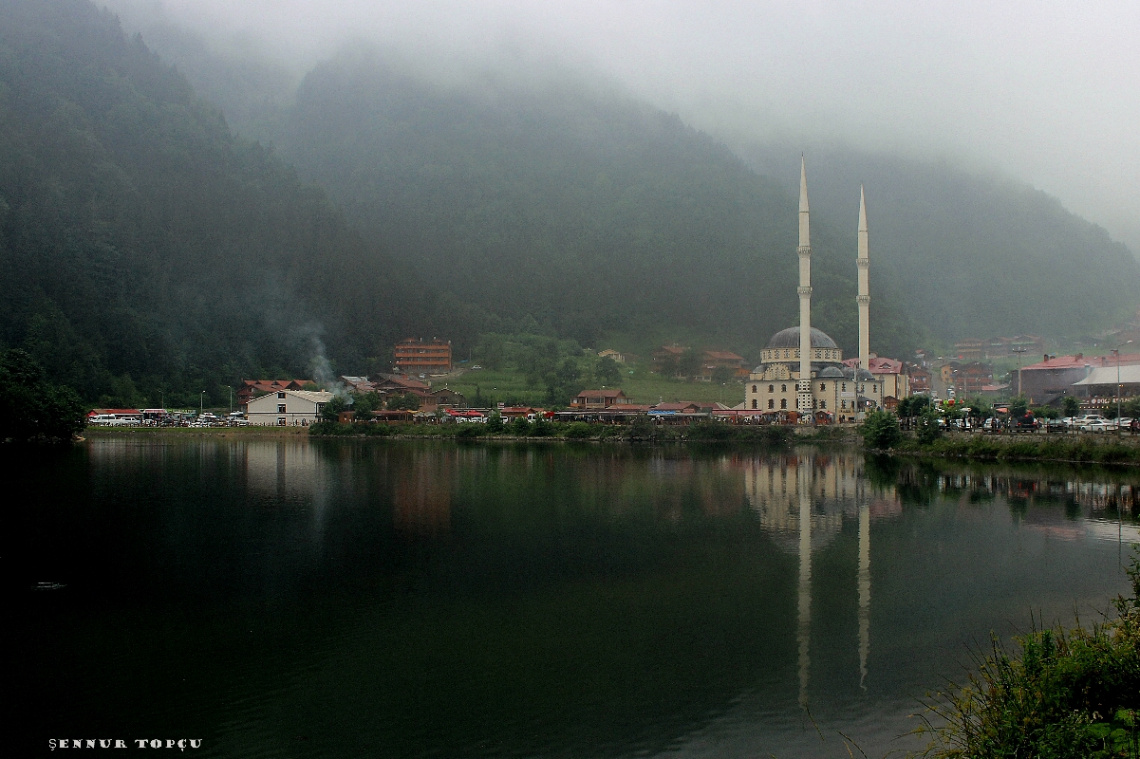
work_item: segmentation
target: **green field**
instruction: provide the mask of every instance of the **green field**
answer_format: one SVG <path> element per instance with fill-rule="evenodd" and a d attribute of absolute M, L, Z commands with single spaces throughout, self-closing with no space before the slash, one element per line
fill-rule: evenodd
<path fill-rule="evenodd" d="M 536 386 L 528 386 L 522 372 L 513 369 L 460 370 L 445 378 L 433 378 L 432 388 L 447 387 L 463 394 L 471 406 L 490 407 L 499 402 L 514 405 L 546 406 L 546 389 Z M 651 405 L 660 402 L 692 401 L 699 402 L 720 402 L 733 407 L 744 400 L 744 386 L 742 382 L 730 382 L 723 385 L 697 381 L 690 382 L 678 379 L 665 379 L 644 369 L 623 366 L 624 378 L 619 387 L 634 403 Z M 579 389 L 601 389 L 587 378 Z"/>

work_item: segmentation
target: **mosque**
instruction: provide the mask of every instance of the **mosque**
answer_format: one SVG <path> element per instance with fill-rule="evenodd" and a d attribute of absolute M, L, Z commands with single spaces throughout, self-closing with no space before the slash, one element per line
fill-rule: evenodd
<path fill-rule="evenodd" d="M 800 324 L 775 333 L 761 353 L 761 362 L 750 374 L 746 386 L 745 409 L 797 415 L 802 420 L 828 419 L 850 421 L 883 404 L 883 382 L 868 371 L 871 356 L 869 346 L 869 282 L 868 231 L 864 195 L 861 187 L 857 252 L 858 280 L 859 358 L 857 367 L 845 366 L 841 349 L 832 338 L 811 326 L 811 255 L 808 200 L 805 163 L 801 156 L 799 215 L 799 288 Z"/>

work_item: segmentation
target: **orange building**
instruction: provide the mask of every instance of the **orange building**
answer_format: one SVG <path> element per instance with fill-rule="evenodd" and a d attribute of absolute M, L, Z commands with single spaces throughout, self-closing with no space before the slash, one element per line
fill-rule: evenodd
<path fill-rule="evenodd" d="M 422 340 L 409 338 L 396 344 L 394 351 L 396 372 L 410 375 L 427 374 L 443 374 L 452 371 L 452 343 L 434 339 L 429 343 Z"/>

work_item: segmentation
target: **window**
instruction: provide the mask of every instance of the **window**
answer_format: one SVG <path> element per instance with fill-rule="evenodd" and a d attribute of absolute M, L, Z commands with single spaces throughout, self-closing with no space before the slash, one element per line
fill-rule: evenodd
<path fill-rule="evenodd" d="M 751 408 L 755 411 L 758 407 L 758 401 L 755 399 L 752 400 Z"/>
<path fill-rule="evenodd" d="M 781 403 L 780 408 L 783 409 L 787 409 L 787 399 L 786 398 L 782 399 L 781 398 Z"/>
<path fill-rule="evenodd" d="M 771 385 L 768 386 L 768 392 L 770 393 L 774 392 L 774 385 L 769 384 Z"/>
<path fill-rule="evenodd" d="M 845 393 L 847 392 L 846 389 L 846 383 L 842 383 L 841 386 L 841 391 Z"/>
<path fill-rule="evenodd" d="M 845 400 L 841 400 L 841 410 L 845 410 L 846 408 L 846 402 Z"/>
<path fill-rule="evenodd" d="M 752 388 L 752 393 L 754 393 L 754 394 L 758 392 L 757 385 L 753 385 Z"/>
<path fill-rule="evenodd" d="M 786 384 L 782 384 L 781 387 L 781 392 L 787 392 L 787 388 Z"/>
<path fill-rule="evenodd" d="M 277 395 L 278 399 L 284 399 L 287 397 L 286 396 L 285 392 L 278 392 Z"/>
<path fill-rule="evenodd" d="M 826 387 L 825 383 L 821 383 L 820 386 L 820 390 L 821 392 L 826 391 Z"/>
<path fill-rule="evenodd" d="M 277 405 L 277 413 L 282 414 L 288 413 L 286 411 L 286 404 L 282 403 L 281 403 Z"/>
<path fill-rule="evenodd" d="M 279 417 L 277 421 L 278 426 L 286 426 L 287 423 L 285 418 L 283 417 Z"/>
<path fill-rule="evenodd" d="M 827 406 L 825 400 L 821 400 L 820 403 L 820 408 L 824 410 L 826 410 Z"/>
<path fill-rule="evenodd" d="M 769 399 L 768 402 L 768 409 L 774 409 L 774 399 Z"/>

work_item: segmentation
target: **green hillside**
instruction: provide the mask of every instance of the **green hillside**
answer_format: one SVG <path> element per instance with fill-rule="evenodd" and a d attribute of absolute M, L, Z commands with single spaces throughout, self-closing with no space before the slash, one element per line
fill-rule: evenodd
<path fill-rule="evenodd" d="M 376 244 L 358 235 L 324 196 L 258 144 L 234 138 L 219 111 L 197 98 L 187 82 L 136 38 L 128 40 L 113 17 L 80 0 L 6 0 L 0 4 L 0 259 L 5 285 L 0 291 L 0 343 L 28 349 L 56 380 L 71 384 L 90 400 L 198 402 L 200 390 L 220 403 L 228 396 L 225 387 L 250 374 L 311 375 L 321 356 L 355 367 L 384 349 L 394 337 L 424 322 L 413 274 Z"/>
<path fill-rule="evenodd" d="M 859 183 L 866 184 L 872 239 L 873 281 L 889 283 L 905 309 L 942 341 L 1028 333 L 1064 340 L 1086 338 L 1134 313 L 1140 302 L 1140 267 L 1130 250 L 1096 226 L 1064 209 L 1055 198 L 1007 179 L 971 175 L 944 163 L 925 163 L 894 157 L 830 148 L 811 151 L 813 172 L 810 180 L 813 203 L 820 217 L 838 226 L 855 227 Z M 758 171 L 772 171 L 781 165 L 788 150 L 769 146 L 748 151 Z"/>
<path fill-rule="evenodd" d="M 0 347 L 24 347 L 58 380 L 76 386 L 89 401 L 195 403 L 202 389 L 218 404 L 241 376 L 384 370 L 392 341 L 408 335 L 451 338 L 462 356 L 471 356 L 482 335 L 536 334 L 601 347 L 601 341 L 640 353 L 667 340 L 734 350 L 754 362 L 771 333 L 795 323 L 797 149 L 770 150 L 749 165 L 722 144 L 669 115 L 565 71 L 526 84 L 492 71 L 446 87 L 359 45 L 313 68 L 292 94 L 286 77 L 264 62 L 221 59 L 187 33 L 159 37 L 178 69 L 85 0 L 6 0 L 0 4 L 0 260 L 7 284 L 0 292 Z M 1057 338 L 1095 333 L 1137 306 L 1140 271 L 1126 249 L 1043 194 L 941 167 L 838 151 L 807 155 L 813 214 L 813 321 L 851 352 L 855 347 L 855 217 L 859 182 L 866 184 L 871 215 L 873 271 L 872 350 L 900 357 L 925 341 L 1026 332 Z M 236 137 L 221 111 L 196 93 L 181 71 L 238 120 Z"/>

